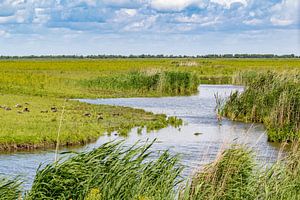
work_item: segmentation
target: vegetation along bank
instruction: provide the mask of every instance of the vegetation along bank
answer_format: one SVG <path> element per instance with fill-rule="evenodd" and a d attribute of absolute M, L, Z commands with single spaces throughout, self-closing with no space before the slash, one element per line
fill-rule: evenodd
<path fill-rule="evenodd" d="M 99 105 L 95 106 L 68 100 L 75 98 L 146 97 L 152 97 L 182 95 L 190 95 L 197 92 L 197 88 L 200 83 L 232 83 L 232 76 L 238 72 L 253 70 L 263 72 L 271 70 L 277 73 L 299 69 L 300 59 L 226 59 L 184 58 L 136 59 L 96 59 L 92 60 L 86 59 L 59 59 L 17 60 L 9 59 L 0 61 L 0 150 L 15 150 L 49 147 L 56 146 L 58 129 L 60 130 L 60 145 L 84 144 L 88 142 L 93 141 L 106 132 L 118 131 L 122 135 L 126 135 L 132 127 L 145 127 L 149 130 L 158 129 L 173 124 L 180 124 L 181 120 L 168 120 L 166 116 L 149 113 L 128 108 Z M 280 136 L 279 138 L 269 137 L 273 140 L 282 140 L 287 138 Z M 229 114 L 229 105 L 227 115 L 232 118 Z M 287 129 L 287 124 L 283 130 Z M 273 130 L 269 129 L 271 134 Z"/>

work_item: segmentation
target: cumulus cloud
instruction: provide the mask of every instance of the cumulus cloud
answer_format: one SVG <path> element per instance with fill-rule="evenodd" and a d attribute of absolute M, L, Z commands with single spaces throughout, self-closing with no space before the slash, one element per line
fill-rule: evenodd
<path fill-rule="evenodd" d="M 283 0 L 283 1 L 275 5 L 271 8 L 273 15 L 272 15 L 270 20 L 273 25 L 284 26 L 295 24 L 298 22 L 299 22 L 300 4 L 298 0 Z"/>
<path fill-rule="evenodd" d="M 93 32 L 98 34 L 110 32 L 125 32 L 138 31 L 175 33 L 182 32 L 198 33 L 210 30 L 221 31 L 231 30 L 240 31 L 244 29 L 260 29 L 264 27 L 282 27 L 299 25 L 299 18 L 298 14 L 300 11 L 298 0 L 283 0 L 279 1 L 267 0 L 263 1 L 259 0 L 4 0 L 0 2 L 0 25 L 2 29 L 12 33 L 16 32 L 20 33 L 24 28 L 24 33 L 35 32 L 39 25 L 39 31 L 44 32 L 57 28 L 68 29 L 75 31 L 86 31 Z M 22 24 L 22 26 L 14 26 L 11 24 Z"/>
<path fill-rule="evenodd" d="M 203 2 L 200 0 L 153 0 L 151 1 L 151 5 L 154 9 L 163 10 L 169 10 L 180 11 L 192 5 L 201 5 Z"/>
<path fill-rule="evenodd" d="M 211 0 L 211 2 L 219 4 L 225 6 L 226 8 L 230 8 L 232 4 L 237 3 L 244 5 L 242 6 L 247 6 L 248 4 L 247 0 Z"/>

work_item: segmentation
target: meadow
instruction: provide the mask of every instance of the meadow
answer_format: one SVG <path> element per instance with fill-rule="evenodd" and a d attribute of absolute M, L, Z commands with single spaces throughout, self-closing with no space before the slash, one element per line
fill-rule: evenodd
<path fill-rule="evenodd" d="M 127 81 L 129 85 L 125 85 L 120 88 L 116 87 L 113 81 L 125 75 L 125 78 L 131 78 L 129 73 L 139 73 L 151 75 L 158 74 L 162 72 L 180 72 L 196 74 L 202 83 L 231 83 L 233 75 L 239 71 L 255 70 L 262 71 L 272 70 L 279 71 L 299 69 L 300 59 L 120 59 L 80 60 L 82 59 L 68 60 L 28 60 L 4 60 L 0 61 L 0 90 L 1 94 L 12 94 L 38 96 L 47 96 L 63 98 L 95 98 L 151 96 L 181 95 L 178 93 L 166 93 L 160 90 L 146 91 L 142 88 L 136 88 L 137 84 L 132 86 L 133 82 Z M 124 83 L 124 80 L 118 82 L 119 85 Z"/>
<path fill-rule="evenodd" d="M 187 59 L 101 59 L 97 60 L 85 59 L 46 59 L 0 60 L 0 150 L 19 150 L 50 147 L 54 147 L 57 143 L 57 135 L 60 123 L 60 145 L 64 146 L 82 144 L 92 141 L 107 132 L 118 131 L 121 135 L 125 135 L 134 127 L 145 127 L 149 130 L 157 129 L 176 124 L 182 123 L 179 119 L 169 120 L 164 116 L 134 110 L 129 108 L 106 106 L 95 106 L 76 102 L 68 100 L 75 98 L 105 98 L 128 97 L 151 97 L 170 96 L 191 95 L 198 92 L 197 88 L 200 83 L 210 83 L 214 84 L 227 83 L 232 83 L 234 75 L 240 72 L 252 70 L 259 71 L 265 71 L 272 70 L 278 72 L 299 69 L 300 59 Z M 65 111 L 62 117 L 62 110 Z"/>

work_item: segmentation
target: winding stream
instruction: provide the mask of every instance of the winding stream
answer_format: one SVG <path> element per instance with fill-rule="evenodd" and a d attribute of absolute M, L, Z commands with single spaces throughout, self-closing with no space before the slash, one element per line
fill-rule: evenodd
<path fill-rule="evenodd" d="M 105 104 L 130 107 L 139 108 L 156 113 L 163 113 L 169 116 L 176 116 L 183 119 L 184 125 L 179 129 L 170 127 L 150 133 L 143 132 L 142 134 L 137 134 L 137 130 L 134 128 L 127 138 L 121 138 L 116 135 L 100 137 L 97 142 L 75 149 L 78 151 L 86 151 L 96 147 L 105 142 L 117 139 L 125 139 L 125 143 L 129 145 L 138 141 L 145 141 L 157 138 L 157 142 L 152 147 L 152 151 L 169 149 L 173 153 L 179 153 L 182 162 L 186 167 L 183 175 L 187 176 L 205 164 L 213 161 L 219 151 L 233 143 L 246 144 L 252 147 L 257 155 L 257 159 L 261 164 L 271 163 L 278 158 L 278 147 L 272 143 L 268 143 L 263 125 L 259 124 L 249 124 L 238 122 L 234 122 L 224 119 L 220 125 L 216 118 L 215 110 L 215 101 L 214 94 L 217 93 L 223 97 L 227 97 L 233 91 L 237 90 L 242 91 L 242 87 L 227 85 L 201 85 L 199 88 L 199 94 L 187 97 L 138 98 L 99 99 L 84 99 L 78 101 L 94 104 Z M 33 152 L 0 154 L 0 173 L 6 176 L 13 176 L 20 175 L 22 180 L 25 180 L 24 188 L 29 189 L 35 175 L 37 169 L 40 163 L 46 164 L 54 161 L 54 150 L 46 150 Z"/>

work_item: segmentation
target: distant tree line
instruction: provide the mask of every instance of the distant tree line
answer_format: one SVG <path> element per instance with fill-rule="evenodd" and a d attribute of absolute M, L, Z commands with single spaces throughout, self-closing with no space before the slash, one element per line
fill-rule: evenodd
<path fill-rule="evenodd" d="M 85 56 L 81 55 L 42 55 L 38 56 L 34 55 L 26 56 L 0 56 L 0 59 L 4 60 L 5 59 L 110 59 L 117 58 L 121 59 L 126 58 L 300 58 L 300 56 L 299 56 L 292 54 L 283 55 L 267 54 L 217 54 L 199 55 L 195 56 L 181 55 L 166 55 L 160 54 L 158 55 L 143 54 L 139 55 L 131 55 L 127 56 L 121 55 L 89 55 Z"/>

